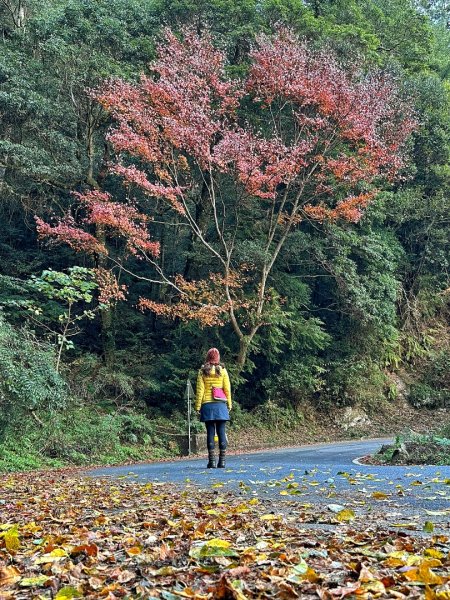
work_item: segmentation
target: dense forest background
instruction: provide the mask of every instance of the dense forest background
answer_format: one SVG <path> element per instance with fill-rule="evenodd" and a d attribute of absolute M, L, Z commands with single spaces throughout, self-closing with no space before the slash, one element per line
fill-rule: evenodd
<path fill-rule="evenodd" d="M 0 430 L 3 468 L 22 468 L 66 462 L 112 461 L 177 453 L 176 437 L 165 434 L 185 427 L 186 411 L 184 394 L 187 378 L 193 379 L 208 347 L 218 346 L 231 373 L 236 401 L 234 427 L 283 425 L 294 426 L 310 411 L 326 413 L 337 407 L 363 406 L 370 414 L 405 393 L 412 407 L 445 408 L 450 400 L 450 224 L 450 112 L 450 28 L 448 3 L 401 0 L 201 0 L 0 0 Z M 321 224 L 296 228 L 269 277 L 274 308 L 252 341 L 243 369 L 236 364 L 239 350 L 230 325 L 202 327 L 194 321 L 173 320 L 135 309 L 140 295 L 171 303 L 171 289 L 147 283 L 147 265 L 136 260 L 132 270 L 137 278 L 122 272 L 120 281 L 128 286 L 128 299 L 106 309 L 99 307 L 97 285 L 91 275 L 101 259 L 80 255 L 63 245 L 52 245 L 37 239 L 35 216 L 48 220 L 73 206 L 73 191 L 103 190 L 124 199 L 127 191 L 106 169 L 113 151 L 106 136 L 112 120 L 88 91 L 115 76 L 132 82 L 148 71 L 164 26 L 176 31 L 186 24 L 210 29 L 217 44 L 227 52 L 230 73 L 239 78 L 245 71 L 255 36 L 286 24 L 314 47 L 334 53 L 344 66 L 356 61 L 365 69 L 382 68 L 396 74 L 414 104 L 419 125 L 408 146 L 410 158 L 403 180 L 384 185 L 358 224 Z M 162 247 L 160 261 L 166 273 L 198 280 L 212 268 L 202 249 L 160 205 L 153 212 L 152 232 Z M 257 263 L 261 250 L 258 231 L 249 224 L 238 241 L 240 256 Z"/>

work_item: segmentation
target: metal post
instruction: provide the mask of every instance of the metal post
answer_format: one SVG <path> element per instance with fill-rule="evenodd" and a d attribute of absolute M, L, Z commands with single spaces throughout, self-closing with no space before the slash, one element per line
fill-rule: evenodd
<path fill-rule="evenodd" d="M 192 403 L 193 389 L 190 381 L 188 378 L 186 385 L 187 408 L 188 414 L 188 455 L 192 454 L 191 453 L 191 417 Z"/>

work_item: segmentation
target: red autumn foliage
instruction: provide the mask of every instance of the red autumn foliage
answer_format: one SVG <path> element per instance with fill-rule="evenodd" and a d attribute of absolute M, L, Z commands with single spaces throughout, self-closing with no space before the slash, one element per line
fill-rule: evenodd
<path fill-rule="evenodd" d="M 52 238 L 56 241 L 63 243 L 67 243 L 72 249 L 90 254 L 100 254 L 107 253 L 106 247 L 102 244 L 92 235 L 80 228 L 72 217 L 68 216 L 59 221 L 54 225 L 50 225 L 38 217 L 36 219 L 38 235 L 40 239 L 48 238 Z"/>
<path fill-rule="evenodd" d="M 99 302 L 107 305 L 113 302 L 122 301 L 126 299 L 127 286 L 123 284 L 119 284 L 113 272 L 104 268 L 96 268 L 95 273 L 96 279 L 99 286 Z"/>
<path fill-rule="evenodd" d="M 74 194 L 79 200 L 86 212 L 82 224 L 107 227 L 114 236 L 121 237 L 126 240 L 126 248 L 128 252 L 137 257 L 148 254 L 157 257 L 159 253 L 159 243 L 151 241 L 147 230 L 148 216 L 139 212 L 136 207 L 112 201 L 110 194 L 92 190 L 84 194 Z M 53 225 L 43 222 L 40 218 L 36 218 L 38 234 L 40 238 L 51 237 L 60 242 L 65 242 L 77 251 L 82 251 L 93 254 L 101 254 L 108 255 L 108 251 L 105 245 L 99 242 L 96 237 L 83 230 L 72 217 L 69 216 Z"/>
<path fill-rule="evenodd" d="M 170 282 L 183 301 L 168 308 L 144 298 L 139 306 L 170 316 L 197 318 L 206 325 L 222 322 L 227 313 L 239 338 L 251 337 L 264 321 L 267 279 L 290 231 L 305 220 L 358 222 L 374 194 L 377 183 L 383 179 L 394 180 L 405 163 L 404 144 L 416 125 L 409 101 L 403 99 L 396 80 L 387 73 L 366 74 L 344 70 L 330 53 L 313 51 L 286 28 L 271 36 L 260 36 L 251 56 L 251 66 L 244 82 L 233 80 L 226 74 L 226 56 L 215 48 L 208 33 L 200 36 L 191 29 L 184 29 L 181 40 L 170 31 L 166 31 L 150 76 L 142 76 L 138 84 L 113 80 L 94 94 L 116 122 L 108 137 L 118 157 L 110 171 L 122 177 L 126 185 L 159 203 L 164 202 L 186 224 L 222 270 L 223 283 L 214 287 L 211 297 L 204 297 L 204 283 L 187 284 L 173 278 Z M 80 228 L 96 223 L 106 227 L 110 236 L 124 238 L 130 254 L 150 259 L 163 283 L 170 283 L 157 264 L 159 245 L 148 238 L 149 218 L 133 206 L 114 202 L 107 193 L 93 192 L 77 196 L 88 214 L 79 227 L 67 219 L 52 227 L 38 220 L 40 236 L 53 236 L 79 250 L 104 253 L 98 241 Z M 253 278 L 252 300 L 247 305 L 230 282 L 232 261 L 236 228 L 242 214 L 258 219 L 267 258 Z M 196 221 L 194 207 L 200 200 L 209 204 L 212 223 L 208 232 Z M 237 319 L 236 311 L 248 305 L 253 314 L 251 332 L 245 334 Z"/>

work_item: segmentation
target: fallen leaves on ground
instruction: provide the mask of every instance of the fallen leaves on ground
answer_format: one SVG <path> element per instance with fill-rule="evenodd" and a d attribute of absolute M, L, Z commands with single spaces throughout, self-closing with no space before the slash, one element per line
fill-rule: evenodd
<path fill-rule="evenodd" d="M 415 535 L 379 523 L 338 504 L 315 505 L 286 499 L 262 499 L 246 495 L 246 484 L 235 491 L 213 485 L 205 490 L 186 482 L 183 488 L 167 483 L 142 483 L 134 478 L 96 479 L 58 472 L 4 476 L 0 490 L 0 596 L 2 600 L 27 598 L 67 600 L 75 598 L 135 598 L 177 600 L 181 598 L 232 600 L 260 598 L 318 598 L 325 600 L 348 598 L 418 598 L 450 600 L 450 539 L 445 535 Z M 281 481 L 288 491 L 295 491 L 299 487 L 290 476 Z M 332 531 L 318 528 L 320 522 L 334 525 Z M 374 493 L 372 497 L 382 503 L 388 495 Z"/>

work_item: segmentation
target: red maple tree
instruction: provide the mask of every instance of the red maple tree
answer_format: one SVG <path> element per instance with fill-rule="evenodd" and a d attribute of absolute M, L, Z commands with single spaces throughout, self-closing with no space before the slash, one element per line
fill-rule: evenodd
<path fill-rule="evenodd" d="M 147 281 L 169 284 L 178 293 L 178 300 L 169 305 L 141 298 L 140 307 L 168 316 L 197 320 L 209 326 L 229 320 L 239 341 L 238 365 L 243 366 L 255 334 L 266 321 L 268 308 L 275 299 L 269 288 L 269 277 L 290 233 L 305 220 L 358 222 L 381 181 L 395 179 L 405 163 L 404 144 L 416 126 L 410 103 L 403 97 L 394 78 L 388 74 L 344 70 L 330 53 L 313 51 L 286 28 L 271 36 L 260 36 L 250 57 L 251 63 L 244 81 L 228 77 L 225 54 L 215 47 L 210 36 L 185 29 L 181 39 L 167 29 L 150 76 L 142 76 L 139 82 L 111 81 L 95 94 L 97 99 L 116 122 L 108 137 L 118 158 L 110 170 L 121 177 L 126 185 L 153 201 L 164 202 L 189 228 L 194 239 L 210 254 L 214 266 L 210 276 L 200 281 L 188 281 L 180 275 L 168 277 L 158 259 L 158 242 L 150 240 L 151 219 L 134 205 L 115 202 L 108 194 L 93 191 L 78 197 L 87 212 L 82 223 L 68 218 L 50 226 L 38 219 L 38 234 L 68 243 L 77 250 L 107 254 L 112 264 L 126 269 L 124 256 L 120 260 L 86 230 L 93 224 L 101 224 L 111 236 L 124 238 L 128 253 L 151 262 L 156 274 Z M 260 256 L 254 261 L 242 258 L 238 250 L 244 223 L 247 230 L 252 221 Z M 207 223 L 197 217 L 200 212 L 209 216 Z"/>

